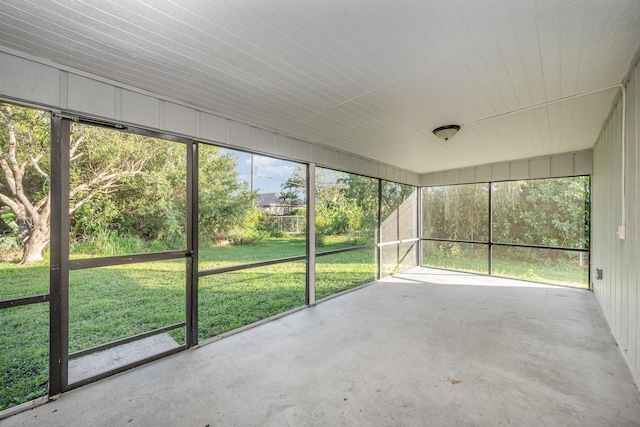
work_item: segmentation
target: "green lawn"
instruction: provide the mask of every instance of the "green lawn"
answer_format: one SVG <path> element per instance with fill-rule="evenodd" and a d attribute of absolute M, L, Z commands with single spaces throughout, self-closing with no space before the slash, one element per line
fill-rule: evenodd
<path fill-rule="evenodd" d="M 492 263 L 492 275 L 525 280 L 583 288 L 588 288 L 588 267 L 581 267 L 567 263 L 559 263 L 555 265 L 545 265 L 538 263 L 513 260 L 498 260 L 494 259 Z M 488 265 L 485 257 L 459 257 L 455 258 L 441 257 L 425 257 L 423 261 L 424 266 L 469 272 L 487 274 Z"/>
<path fill-rule="evenodd" d="M 151 330 L 185 321 L 185 260 L 181 259 L 80 270 L 70 272 L 69 351 L 74 352 Z M 203 277 L 199 282 L 199 338 L 203 340 L 305 304 L 305 260 Z M 0 349 L 0 411 L 45 394 L 48 378 L 48 303 L 0 310 Z M 317 299 L 375 280 L 374 249 L 356 251 L 319 257 L 317 271 Z M 305 255 L 305 239 L 270 239 L 255 246 L 225 246 L 200 249 L 200 270 L 300 255 Z M 48 292 L 48 263 L 25 267 L 3 262 L 0 266 L 0 300 Z M 350 246 L 341 238 L 330 238 L 320 251 Z M 180 344 L 184 343 L 184 328 L 169 332 Z"/>

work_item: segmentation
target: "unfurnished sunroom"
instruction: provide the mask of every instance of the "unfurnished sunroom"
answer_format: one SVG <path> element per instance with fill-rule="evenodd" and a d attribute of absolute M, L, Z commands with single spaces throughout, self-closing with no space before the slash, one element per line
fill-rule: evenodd
<path fill-rule="evenodd" d="M 638 54 L 640 46 L 640 4 L 634 1 L 603 2 L 591 0 L 548 2 L 521 0 L 514 2 L 215 2 L 0 2 L 0 319 L 1 419 L 8 424 L 93 422 L 73 406 L 86 405 L 100 424 L 131 422 L 230 424 L 520 424 L 631 425 L 640 417 L 640 361 L 639 278 L 635 263 L 638 241 Z M 213 399 L 180 400 L 192 389 Z M 148 398 L 143 386 L 150 383 L 164 398 Z M 129 406 L 116 389 L 131 389 Z"/>

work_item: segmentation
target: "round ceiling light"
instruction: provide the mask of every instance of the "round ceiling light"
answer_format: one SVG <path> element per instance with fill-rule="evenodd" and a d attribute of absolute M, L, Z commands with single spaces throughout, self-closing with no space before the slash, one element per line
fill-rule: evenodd
<path fill-rule="evenodd" d="M 459 130 L 460 130 L 460 126 L 458 125 L 445 125 L 447 126 L 442 126 L 437 128 L 433 130 L 433 133 L 438 137 L 446 141 L 456 135 Z"/>

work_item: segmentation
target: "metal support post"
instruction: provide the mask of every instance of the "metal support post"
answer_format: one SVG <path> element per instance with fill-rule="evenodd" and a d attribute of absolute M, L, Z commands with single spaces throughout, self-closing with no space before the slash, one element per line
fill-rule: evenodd
<path fill-rule="evenodd" d="M 66 390 L 68 382 L 69 301 L 69 196 L 70 174 L 70 121 L 54 114 L 51 121 L 51 180 L 50 184 L 51 200 L 50 257 L 50 350 L 49 371 L 50 375 L 49 396 L 57 395 Z"/>
<path fill-rule="evenodd" d="M 187 169 L 186 174 L 187 178 L 186 187 L 186 226 L 187 246 L 186 271 L 186 348 L 190 348 L 198 344 L 198 163 L 198 142 L 190 141 L 187 145 Z"/>
<path fill-rule="evenodd" d="M 310 163 L 307 167 L 306 193 L 307 203 L 307 207 L 306 211 L 307 217 L 307 224 L 306 228 L 307 232 L 306 240 L 307 260 L 306 283 L 306 305 L 314 305 L 316 301 L 315 280 L 316 246 L 315 231 L 315 163 Z"/>

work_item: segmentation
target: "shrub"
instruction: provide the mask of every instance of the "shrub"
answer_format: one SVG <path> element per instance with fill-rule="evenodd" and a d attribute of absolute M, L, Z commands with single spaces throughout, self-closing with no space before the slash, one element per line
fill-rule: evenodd
<path fill-rule="evenodd" d="M 269 233 L 261 230 L 254 229 L 252 230 L 238 230 L 229 234 L 228 239 L 233 245 L 252 245 L 257 244 L 261 242 L 265 239 L 269 237 Z"/>

